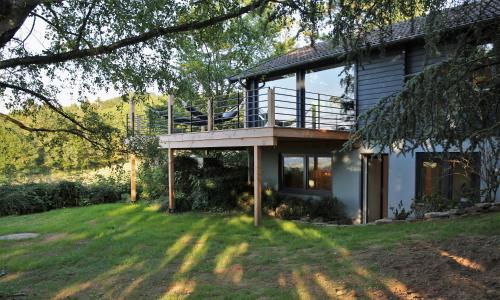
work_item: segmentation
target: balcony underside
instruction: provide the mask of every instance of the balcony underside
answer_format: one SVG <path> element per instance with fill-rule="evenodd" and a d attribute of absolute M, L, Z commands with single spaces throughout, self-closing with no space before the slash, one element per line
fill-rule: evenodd
<path fill-rule="evenodd" d="M 336 142 L 348 140 L 350 133 L 346 131 L 336 131 L 301 128 L 277 127 L 262 127 L 258 128 L 232 129 L 230 130 L 195 132 L 191 133 L 180 133 L 168 135 L 160 135 L 160 148 L 183 149 L 208 148 L 234 148 L 254 146 L 277 146 L 279 142 L 287 142 L 292 141 L 299 142 L 318 141 L 329 142 L 327 141 Z"/>

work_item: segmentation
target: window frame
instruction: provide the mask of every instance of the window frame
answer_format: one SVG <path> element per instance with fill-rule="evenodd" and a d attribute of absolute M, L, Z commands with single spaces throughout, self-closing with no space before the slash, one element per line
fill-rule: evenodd
<path fill-rule="evenodd" d="M 437 159 L 442 160 L 439 162 L 441 168 L 443 163 L 448 164 L 443 159 L 441 152 L 416 152 L 415 157 L 415 199 L 420 199 L 424 196 L 423 189 L 424 179 L 421 175 L 423 162 L 427 160 Z M 453 199 L 453 168 L 449 166 L 446 166 L 447 170 L 447 176 L 443 185 L 444 189 L 443 191 L 444 197 L 450 201 L 454 200 Z M 481 185 L 479 176 L 476 174 L 472 174 L 470 179 L 475 193 L 480 194 L 480 185 Z M 473 157 L 475 161 L 474 164 L 481 164 L 481 156 L 479 152 L 474 152 Z M 451 152 L 447 154 L 452 159 L 456 157 L 460 157 L 460 153 L 456 152 Z"/>
<path fill-rule="evenodd" d="M 305 154 L 281 153 L 279 161 L 279 190 L 284 192 L 297 193 L 302 193 L 322 195 L 331 195 L 333 188 L 333 159 L 332 155 L 328 154 Z M 322 158 L 330 158 L 330 166 L 332 174 L 330 180 L 332 180 L 330 190 L 320 189 L 314 189 L 308 188 L 309 172 L 309 157 Z M 302 180 L 302 188 L 297 188 L 285 187 L 284 182 L 284 159 L 287 157 L 298 157 L 302 158 L 304 167 L 304 172 Z"/>

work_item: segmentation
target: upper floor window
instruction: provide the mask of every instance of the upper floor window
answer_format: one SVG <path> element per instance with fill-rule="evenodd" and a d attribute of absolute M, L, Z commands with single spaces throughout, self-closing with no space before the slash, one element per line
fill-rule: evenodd
<path fill-rule="evenodd" d="M 305 76 L 305 88 L 307 92 L 339 97 L 344 96 L 351 99 L 354 97 L 354 84 L 347 85 L 347 75 L 354 77 L 352 71 L 346 71 L 344 66 L 339 66 L 339 67 L 308 70 Z M 348 88 L 346 92 L 346 87 Z"/>

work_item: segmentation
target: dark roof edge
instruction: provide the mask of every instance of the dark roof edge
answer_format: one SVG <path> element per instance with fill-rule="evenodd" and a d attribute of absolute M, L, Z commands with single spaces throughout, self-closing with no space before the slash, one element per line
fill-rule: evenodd
<path fill-rule="evenodd" d="M 314 63 L 328 59 L 335 59 L 350 52 L 343 51 L 333 54 L 329 54 L 320 56 L 290 64 L 282 65 L 268 69 L 263 72 L 251 72 L 247 74 L 243 74 L 243 72 L 228 77 L 229 82 L 235 82 L 244 79 L 268 74 L 283 70 L 296 68 L 306 64 Z M 393 46 L 404 43 L 421 39 L 425 37 L 425 33 L 421 33 L 399 39 L 389 41 L 383 44 L 379 43 L 371 45 L 374 49 L 380 48 L 382 46 Z M 445 29 L 448 31 L 460 30 L 473 24 L 485 23 L 499 18 L 499 16 L 495 16 L 489 18 L 473 21 L 449 28 Z M 246 70 L 255 68 L 271 60 L 290 54 L 294 52 L 312 46 L 305 46 L 293 50 L 287 53 L 277 56 L 268 58 Z"/>

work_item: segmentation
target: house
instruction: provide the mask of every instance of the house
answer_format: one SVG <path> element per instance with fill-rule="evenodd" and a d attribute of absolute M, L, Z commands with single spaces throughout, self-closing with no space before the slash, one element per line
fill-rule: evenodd
<path fill-rule="evenodd" d="M 170 98 L 168 108 L 168 133 L 159 135 L 161 147 L 169 150 L 169 174 L 173 175 L 172 158 L 176 149 L 249 149 L 253 155 L 253 176 L 255 191 L 255 224 L 259 224 L 261 215 L 260 196 L 263 188 L 272 188 L 286 194 L 314 196 L 334 195 L 345 204 L 348 215 L 357 223 L 365 223 L 393 215 L 390 207 L 397 207 L 400 202 L 408 210 L 414 198 L 437 193 L 456 200 L 466 196 L 466 192 L 478 193 L 481 183 L 478 178 L 468 178 L 454 171 L 455 166 L 446 161 L 430 161 L 432 154 L 421 149 L 413 155 L 400 156 L 396 153 L 377 155 L 376 149 L 364 149 L 360 147 L 349 152 L 339 152 L 354 127 L 363 125 L 356 122 L 358 116 L 375 105 L 381 98 L 400 91 L 408 77 L 421 71 L 427 66 L 447 58 L 446 48 L 438 55 L 429 57 L 426 53 L 423 40 L 426 17 L 409 22 L 403 22 L 391 25 L 391 34 L 383 38 L 385 52 L 377 51 L 381 41 L 378 31 L 372 32 L 368 39 L 373 50 L 367 58 L 353 67 L 354 89 L 346 93 L 342 85 L 345 49 L 325 42 L 301 48 L 284 55 L 267 60 L 228 79 L 240 83 L 244 91 L 223 99 L 211 99 L 206 110 L 182 102 L 185 112 L 176 117 L 173 103 L 177 99 Z M 500 1 L 489 1 L 493 3 L 480 9 L 475 6 L 458 7 L 449 11 L 452 17 L 447 25 L 451 47 L 453 33 L 459 32 L 473 23 L 489 24 L 498 20 L 500 13 Z M 170 208 L 175 209 L 173 176 L 170 176 Z M 460 15 L 461 9 L 471 10 L 470 19 L 452 18 Z"/>

